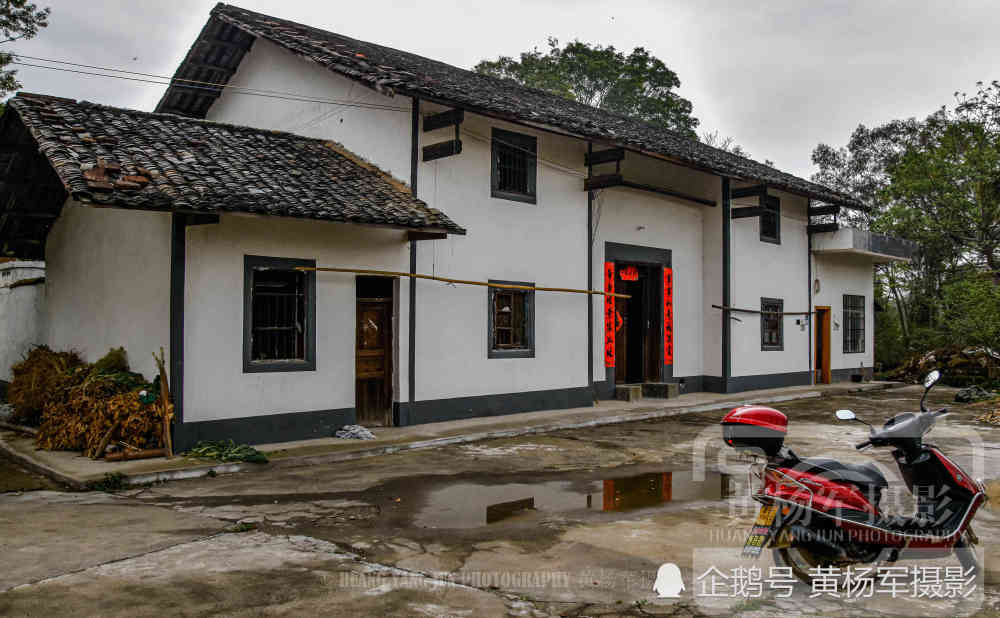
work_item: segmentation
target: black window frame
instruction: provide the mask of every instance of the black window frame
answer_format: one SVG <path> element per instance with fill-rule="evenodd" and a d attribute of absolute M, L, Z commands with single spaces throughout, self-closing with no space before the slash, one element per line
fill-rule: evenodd
<path fill-rule="evenodd" d="M 537 137 L 496 128 L 492 128 L 491 151 L 491 197 L 501 199 L 533 204 L 537 204 Z M 512 152 L 526 157 L 525 162 L 527 192 L 500 190 L 500 157 L 503 152 Z M 524 151 L 531 151 L 530 155 Z"/>
<path fill-rule="evenodd" d="M 761 207 L 769 212 L 766 214 L 761 214 L 759 220 L 759 241 L 775 244 L 781 244 L 781 206 L 780 199 L 774 196 L 765 195 L 761 199 Z M 773 217 L 775 234 L 772 236 L 765 233 L 765 217 Z"/>
<path fill-rule="evenodd" d="M 844 354 L 864 354 L 866 346 L 866 299 L 864 295 L 850 294 L 843 294 L 842 300 L 843 320 L 843 331 L 842 350 Z M 859 334 L 860 349 L 854 349 L 851 344 L 855 334 Z M 860 309 L 856 307 L 860 300 Z M 854 302 L 849 307 L 849 300 Z M 860 322 L 856 321 L 859 313 Z"/>
<path fill-rule="evenodd" d="M 304 305 L 305 322 L 304 345 L 304 359 L 272 360 L 261 361 L 252 359 L 253 308 L 253 275 L 255 270 L 266 269 L 292 270 L 296 267 L 316 267 L 316 261 L 308 259 L 284 258 L 250 255 L 244 255 L 244 288 L 243 373 L 315 371 L 316 367 L 316 294 L 315 271 L 304 271 L 306 299 Z"/>
<path fill-rule="evenodd" d="M 777 320 L 778 344 L 767 344 L 767 329 L 765 313 L 773 313 L 773 309 L 768 308 L 769 305 L 777 305 L 778 312 L 783 313 L 783 299 L 761 297 L 761 318 L 760 322 L 761 326 L 761 351 L 784 351 L 784 315 L 778 316 Z"/>
<path fill-rule="evenodd" d="M 535 295 L 533 290 L 517 290 L 489 287 L 487 295 L 487 357 L 491 359 L 498 358 L 535 358 Z M 495 301 L 497 293 L 513 292 L 524 296 L 524 334 L 521 348 L 500 348 L 496 346 L 494 322 L 495 322 Z M 502 280 L 488 280 L 492 284 L 513 285 L 534 287 L 534 283 Z"/>

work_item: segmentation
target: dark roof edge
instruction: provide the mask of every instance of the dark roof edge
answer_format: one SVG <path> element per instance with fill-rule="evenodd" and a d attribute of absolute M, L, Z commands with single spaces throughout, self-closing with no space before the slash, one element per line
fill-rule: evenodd
<path fill-rule="evenodd" d="M 779 173 L 816 187 L 815 192 L 774 180 L 758 176 L 738 175 L 688 160 L 681 156 L 638 148 L 628 142 L 599 135 L 586 135 L 551 124 L 534 124 L 520 116 L 504 114 L 466 102 L 428 93 L 402 84 L 396 84 L 391 87 L 395 93 L 461 109 L 484 116 L 571 137 L 623 148 L 641 154 L 714 175 L 742 181 L 764 183 L 777 190 L 826 203 L 866 212 L 870 211 L 870 207 L 855 197 L 761 163 L 699 142 L 702 147 L 711 149 L 726 157 L 737 157 L 774 170 Z M 324 65 L 289 47 L 282 41 L 259 33 L 236 18 L 225 13 L 225 9 L 234 9 L 254 13 L 219 1 L 211 10 L 209 19 L 174 75 L 180 75 L 192 51 L 199 43 L 215 18 L 255 38 L 264 38 L 270 42 L 335 73 L 379 92 L 375 85 L 357 75 L 337 70 L 336 65 Z M 642 121 L 600 109 L 602 113 L 636 122 Z M 458 70 L 464 70 L 430 58 L 421 57 L 428 61 Z M 304 27 L 321 32 L 326 31 L 300 23 Z M 161 106 L 168 95 L 166 91 L 157 108 Z M 684 140 L 688 137 L 677 135 Z"/>

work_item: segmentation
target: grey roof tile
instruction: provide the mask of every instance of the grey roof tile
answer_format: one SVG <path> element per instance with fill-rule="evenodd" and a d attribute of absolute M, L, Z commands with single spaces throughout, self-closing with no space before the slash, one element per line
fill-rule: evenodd
<path fill-rule="evenodd" d="M 191 76 L 192 67 L 187 66 L 196 49 L 209 49 L 221 23 L 233 26 L 250 37 L 268 40 L 332 71 L 360 81 L 383 93 L 415 96 L 506 118 L 554 127 L 584 137 L 670 158 L 684 164 L 734 178 L 765 183 L 773 188 L 852 208 L 866 208 L 856 197 L 786 173 L 767 165 L 717 149 L 673 131 L 501 79 L 476 73 L 417 55 L 221 3 L 212 10 L 212 16 L 175 77 Z M 206 97 L 200 97 L 190 111 L 196 115 L 204 113 Z M 170 88 L 159 104 L 162 109 L 168 99 L 177 99 Z"/>
<path fill-rule="evenodd" d="M 442 213 L 413 196 L 403 183 L 335 143 L 285 133 L 217 123 L 166 114 L 155 114 L 21 92 L 8 102 L 8 108 L 19 116 L 73 198 L 85 202 L 129 208 L 213 213 L 229 211 L 421 229 L 437 229 L 462 235 L 466 231 Z"/>

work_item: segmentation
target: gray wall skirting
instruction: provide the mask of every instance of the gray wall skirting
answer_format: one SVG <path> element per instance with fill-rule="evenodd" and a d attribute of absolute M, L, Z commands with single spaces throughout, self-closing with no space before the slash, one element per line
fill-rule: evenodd
<path fill-rule="evenodd" d="M 238 444 L 257 444 L 327 437 L 332 436 L 334 431 L 345 425 L 354 424 L 356 420 L 355 408 L 340 409 L 277 414 L 175 424 L 174 433 L 174 449 L 178 452 L 190 449 L 199 441 L 233 440 Z"/>
<path fill-rule="evenodd" d="M 572 388 L 504 394 L 500 394 L 419 401 L 413 403 L 401 402 L 394 404 L 394 413 L 396 417 L 397 425 L 401 426 L 478 417 L 497 416 L 525 412 L 553 409 L 564 409 L 578 407 L 589 407 L 593 405 L 593 393 L 588 385 Z"/>
<path fill-rule="evenodd" d="M 680 394 L 697 392 L 734 393 L 746 391 L 791 386 L 806 385 L 810 384 L 810 371 L 784 373 L 729 377 L 727 390 L 724 386 L 726 382 L 722 377 L 704 375 L 675 377 L 664 382 L 679 383 Z M 614 384 L 611 369 L 607 381 L 595 383 L 595 391 L 600 399 L 614 399 Z M 850 375 L 858 370 L 839 370 L 834 372 L 833 381 L 845 381 L 850 379 Z"/>

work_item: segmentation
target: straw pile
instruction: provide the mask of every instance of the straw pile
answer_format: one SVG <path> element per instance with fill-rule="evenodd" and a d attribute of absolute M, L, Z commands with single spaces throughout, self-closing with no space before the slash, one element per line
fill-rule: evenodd
<path fill-rule="evenodd" d="M 46 346 L 37 346 L 31 350 L 22 361 L 12 366 L 13 379 L 8 390 L 8 401 L 13 407 L 12 422 L 35 427 L 40 423 L 45 403 L 49 399 L 51 392 L 73 372 L 84 364 L 78 353 L 74 351 L 62 352 L 55 352 Z"/>
<path fill-rule="evenodd" d="M 49 362 L 52 374 L 36 371 L 30 374 L 39 384 L 44 383 L 47 388 L 35 395 L 34 405 L 41 403 L 41 422 L 36 440 L 37 447 L 54 450 L 79 450 L 94 458 L 103 457 L 109 444 L 137 450 L 163 446 L 164 429 L 172 418 L 173 406 L 160 395 L 160 380 L 150 383 L 140 374 L 130 371 L 124 349 L 118 347 L 93 364 L 79 363 L 66 369 L 57 363 Z M 43 354 L 57 354 L 47 350 Z"/>

